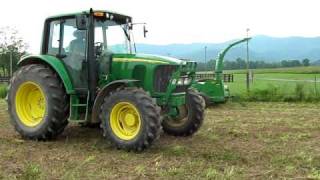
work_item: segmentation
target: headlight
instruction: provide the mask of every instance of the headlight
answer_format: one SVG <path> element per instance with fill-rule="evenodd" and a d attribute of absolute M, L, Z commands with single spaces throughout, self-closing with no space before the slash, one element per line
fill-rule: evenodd
<path fill-rule="evenodd" d="M 177 85 L 183 85 L 184 83 L 184 79 L 180 78 L 179 77 L 179 81 L 178 79 Z"/>
<path fill-rule="evenodd" d="M 184 84 L 187 85 L 191 83 L 191 79 L 189 78 L 185 78 L 184 80 Z"/>
<path fill-rule="evenodd" d="M 184 78 L 186 77 L 182 78 L 179 78 L 177 81 L 177 85 L 187 85 L 191 83 L 191 79 L 189 78 Z"/>

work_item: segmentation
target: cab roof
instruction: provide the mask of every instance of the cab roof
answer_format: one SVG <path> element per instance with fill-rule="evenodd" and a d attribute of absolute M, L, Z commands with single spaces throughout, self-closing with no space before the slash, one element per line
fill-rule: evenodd
<path fill-rule="evenodd" d="M 47 17 L 46 19 L 54 19 L 64 17 L 77 16 L 75 15 L 88 14 L 86 15 L 90 14 L 90 10 L 87 10 L 83 11 L 71 13 L 60 14 Z M 103 10 L 93 10 L 93 14 L 95 12 L 100 12 L 107 13 L 114 16 L 117 19 L 129 19 L 130 23 L 132 21 L 132 17 L 126 15 L 111 11 Z"/>

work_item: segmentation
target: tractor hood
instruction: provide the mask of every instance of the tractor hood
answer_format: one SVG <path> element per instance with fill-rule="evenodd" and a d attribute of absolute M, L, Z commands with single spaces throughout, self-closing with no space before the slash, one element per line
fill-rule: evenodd
<path fill-rule="evenodd" d="M 154 55 L 144 54 L 114 54 L 113 56 L 114 60 L 113 58 L 114 61 L 131 62 L 140 62 L 156 64 L 163 64 L 180 65 L 184 65 L 188 62 L 185 61 L 170 57 Z"/>

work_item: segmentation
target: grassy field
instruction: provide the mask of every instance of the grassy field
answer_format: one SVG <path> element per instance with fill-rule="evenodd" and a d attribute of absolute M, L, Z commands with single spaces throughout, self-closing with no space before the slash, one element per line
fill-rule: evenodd
<path fill-rule="evenodd" d="M 274 101 L 278 99 L 280 101 L 287 99 L 288 100 L 295 100 L 316 101 L 320 99 L 320 74 L 301 74 L 279 73 L 266 73 L 264 74 L 254 74 L 254 80 L 250 87 L 252 97 L 260 95 L 261 96 L 270 96 L 274 97 L 270 99 L 266 98 L 266 100 Z M 246 74 L 234 74 L 234 83 L 227 83 L 233 96 L 240 97 L 245 100 L 248 95 L 246 85 Z"/>
<path fill-rule="evenodd" d="M 102 138 L 101 133 L 98 129 L 89 129 L 70 124 L 63 134 L 57 140 L 46 142 L 39 142 L 24 140 L 13 130 L 9 122 L 4 101 L 0 101 L 0 179 L 137 179 L 251 179 L 320 178 L 320 143 L 319 104 L 295 103 L 230 103 L 217 107 L 211 108 L 206 111 L 206 118 L 201 130 L 192 137 L 184 138 L 177 138 L 169 136 L 163 134 L 159 140 L 148 150 L 142 153 L 132 153 L 114 149 Z"/>
<path fill-rule="evenodd" d="M 299 67 L 281 68 L 263 69 L 253 69 L 252 71 L 256 74 L 274 73 L 282 73 L 299 74 L 320 74 L 320 66 L 310 66 L 306 67 Z M 225 73 L 242 74 L 246 73 L 246 70 L 242 69 L 243 70 L 225 70 Z"/>
<path fill-rule="evenodd" d="M 254 74 L 254 78 L 253 82 L 250 86 L 250 94 L 247 93 L 246 82 L 246 70 L 239 70 L 225 71 L 224 73 L 234 73 L 234 83 L 228 83 L 232 95 L 239 99 L 243 100 L 258 101 L 320 101 L 320 66 L 311 66 L 309 67 L 282 68 L 270 69 L 257 69 L 253 70 Z"/>

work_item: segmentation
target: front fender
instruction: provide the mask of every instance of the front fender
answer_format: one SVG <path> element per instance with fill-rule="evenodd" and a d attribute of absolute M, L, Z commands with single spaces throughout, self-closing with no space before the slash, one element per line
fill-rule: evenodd
<path fill-rule="evenodd" d="M 110 83 L 103 87 L 99 92 L 96 98 L 95 97 L 94 106 L 93 104 L 91 119 L 91 123 L 97 123 L 98 121 L 98 117 L 99 111 L 105 97 L 109 95 L 110 92 L 122 86 L 127 86 L 134 83 L 139 82 L 139 80 L 131 79 L 125 79 L 121 80 L 117 80 Z"/>
<path fill-rule="evenodd" d="M 21 57 L 23 58 L 18 62 L 18 66 L 22 66 L 27 64 L 42 63 L 49 65 L 58 75 L 62 81 L 66 90 L 67 94 L 73 94 L 75 93 L 73 85 L 69 75 L 65 67 L 65 66 L 61 60 L 53 56 L 47 55 L 28 55 L 28 56 Z"/>

